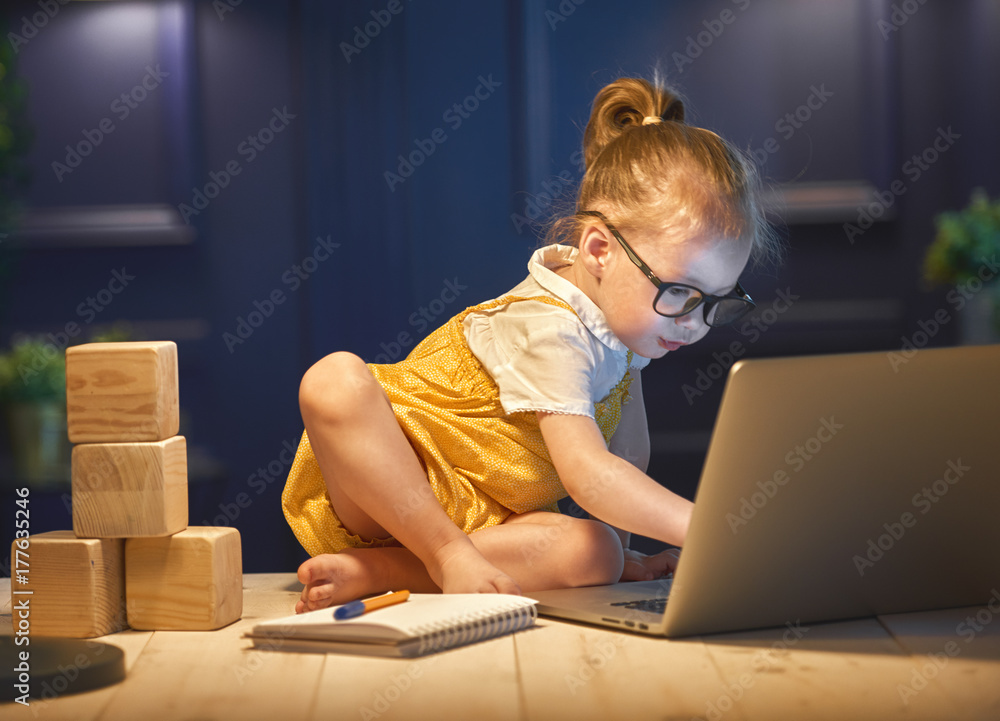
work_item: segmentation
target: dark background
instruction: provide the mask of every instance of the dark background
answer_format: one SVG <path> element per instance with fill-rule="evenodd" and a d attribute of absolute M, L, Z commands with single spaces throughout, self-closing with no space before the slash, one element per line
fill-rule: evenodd
<path fill-rule="evenodd" d="M 24 227 L 0 245 L 14 272 L 0 293 L 0 345 L 19 333 L 59 333 L 75 321 L 87 336 L 119 320 L 130 321 L 135 339 L 174 339 L 179 346 L 182 429 L 190 448 L 190 524 L 235 526 L 242 533 L 245 572 L 290 571 L 305 557 L 280 513 L 280 492 L 302 427 L 296 401 L 298 381 L 311 363 L 334 350 L 350 350 L 370 361 L 395 360 L 453 312 L 503 292 L 522 279 L 541 217 L 568 200 L 580 172 L 580 139 L 595 92 L 620 74 L 649 76 L 656 65 L 688 101 L 689 121 L 715 130 L 756 154 L 784 209 L 779 218 L 789 248 L 784 265 L 750 272 L 742 283 L 759 302 L 756 324 L 711 333 L 704 342 L 652 365 L 643 375 L 653 448 L 650 475 L 692 497 L 734 346 L 742 357 L 899 349 L 942 307 L 952 319 L 926 341 L 933 346 L 961 342 L 961 320 L 942 290 L 923 287 L 920 266 L 939 211 L 964 207 L 975 186 L 999 193 L 1000 5 L 991 0 L 936 2 L 865 0 L 719 0 L 699 2 L 581 0 L 363 1 L 43 2 L 4 3 L 7 40 L 17 45 L 18 73 L 30 87 L 29 117 L 34 130 Z M 32 532 L 71 527 L 67 487 L 33 494 Z M 81 314 L 78 306 L 108 286 L 115 270 L 135 277 L 99 313 Z M 12 539 L 14 479 L 3 447 L 3 539 Z M 55 169 L 88 135 L 101 140 L 69 173 Z M 860 234 L 848 233 L 844 223 L 859 223 L 859 208 L 881 216 Z M 94 135 L 106 117 L 114 130 Z"/>

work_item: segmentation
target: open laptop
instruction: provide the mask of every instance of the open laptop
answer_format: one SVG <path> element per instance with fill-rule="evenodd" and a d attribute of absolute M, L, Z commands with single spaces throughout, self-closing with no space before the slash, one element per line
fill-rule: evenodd
<path fill-rule="evenodd" d="M 729 373 L 699 485 L 689 532 L 674 577 L 666 580 L 531 593 L 540 614 L 670 637 L 800 624 L 904 612 L 1000 602 L 1000 345 L 748 360 L 737 362 Z"/>

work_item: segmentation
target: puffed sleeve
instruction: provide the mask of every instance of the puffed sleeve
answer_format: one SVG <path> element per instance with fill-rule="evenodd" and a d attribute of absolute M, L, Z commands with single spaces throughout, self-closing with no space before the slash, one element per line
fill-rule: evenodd
<path fill-rule="evenodd" d="M 470 348 L 497 384 L 502 407 L 507 414 L 522 411 L 542 411 L 594 417 L 595 339 L 573 312 L 545 304 L 528 301 L 515 303 L 487 313 L 471 314 L 466 318 L 465 329 Z"/>

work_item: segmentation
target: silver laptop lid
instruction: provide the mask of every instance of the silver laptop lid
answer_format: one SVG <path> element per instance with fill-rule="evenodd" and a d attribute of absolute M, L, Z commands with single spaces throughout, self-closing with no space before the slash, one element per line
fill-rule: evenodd
<path fill-rule="evenodd" d="M 1000 580 L 1000 345 L 885 353 L 866 353 L 740 361 L 730 372 L 697 493 L 695 509 L 664 620 L 667 635 L 677 636 L 976 604 L 987 602 Z"/>

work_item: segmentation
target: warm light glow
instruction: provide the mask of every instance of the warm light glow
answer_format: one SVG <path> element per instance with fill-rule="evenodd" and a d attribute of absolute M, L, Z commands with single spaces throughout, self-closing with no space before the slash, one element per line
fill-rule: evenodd
<path fill-rule="evenodd" d="M 107 2 L 97 3 L 90 9 L 79 13 L 76 34 L 97 55 L 103 55 L 110 58 L 128 56 L 132 54 L 130 48 L 141 53 L 143 48 L 155 48 L 159 31 L 159 22 L 165 7 L 175 3 L 135 2 Z"/>

